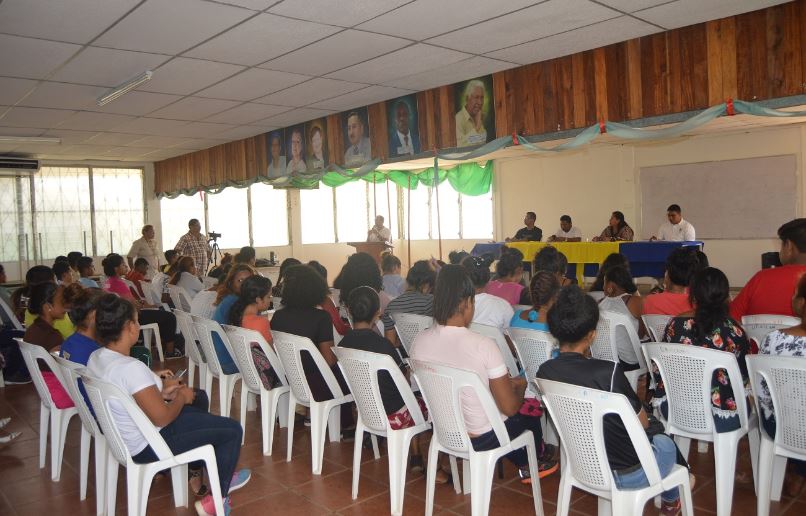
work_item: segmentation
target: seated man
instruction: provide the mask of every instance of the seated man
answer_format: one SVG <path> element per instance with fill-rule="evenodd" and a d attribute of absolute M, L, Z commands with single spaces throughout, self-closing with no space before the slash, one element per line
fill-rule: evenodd
<path fill-rule="evenodd" d="M 542 230 L 538 227 L 535 226 L 536 218 L 536 214 L 530 211 L 526 213 L 524 220 L 525 227 L 518 230 L 514 237 L 505 239 L 507 242 L 528 241 L 542 241 Z"/>
<path fill-rule="evenodd" d="M 92 257 L 88 256 L 82 256 L 77 263 L 80 274 L 80 284 L 86 288 L 100 288 L 100 285 L 90 277 L 96 274 Z"/>
<path fill-rule="evenodd" d="M 800 277 L 806 272 L 806 218 L 798 218 L 784 224 L 778 230 L 778 235 L 781 240 L 780 260 L 783 266 L 760 270 L 749 280 L 739 294 L 730 305 L 730 315 L 735 320 L 741 322 L 741 317 L 745 315 L 764 314 L 773 314 L 793 316 L 799 316 L 793 312 L 791 301 Z"/>
<path fill-rule="evenodd" d="M 697 252 L 690 248 L 678 248 L 668 255 L 665 267 L 665 274 L 663 279 L 664 291 L 660 293 L 652 294 L 645 297 L 643 305 L 643 315 L 668 315 L 675 316 L 693 309 L 689 297 L 688 289 L 691 278 L 698 268 Z"/>
<path fill-rule="evenodd" d="M 572 218 L 568 215 L 562 215 L 560 219 L 560 229 L 553 235 L 548 238 L 548 242 L 577 242 L 581 241 L 581 231 L 576 227 L 572 225 Z"/>
<path fill-rule="evenodd" d="M 652 236 L 649 240 L 676 241 L 694 241 L 696 238 L 695 228 L 687 221 L 682 218 L 680 205 L 672 204 L 667 209 L 667 214 L 668 222 L 663 223 L 660 227 L 656 236 Z"/>

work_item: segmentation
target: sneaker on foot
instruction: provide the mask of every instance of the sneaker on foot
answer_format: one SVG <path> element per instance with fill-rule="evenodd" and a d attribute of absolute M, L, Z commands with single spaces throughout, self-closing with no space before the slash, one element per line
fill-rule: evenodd
<path fill-rule="evenodd" d="M 201 500 L 195 502 L 195 508 L 199 516 L 216 516 L 215 504 L 212 495 L 207 495 Z M 229 497 L 225 497 L 223 501 L 225 514 L 219 516 L 228 516 L 231 511 L 231 502 Z"/>
<path fill-rule="evenodd" d="M 542 454 L 538 458 L 538 460 L 545 461 L 557 461 L 559 448 L 555 445 L 547 443 L 543 443 L 543 450 Z"/>
<path fill-rule="evenodd" d="M 251 478 L 251 470 L 247 468 L 242 468 L 234 473 L 231 481 L 228 494 L 230 494 L 246 485 Z"/>
<path fill-rule="evenodd" d="M 674 502 L 670 502 L 662 501 L 660 512 L 660 516 L 678 516 L 681 512 L 681 502 L 679 499 Z"/>
<path fill-rule="evenodd" d="M 546 460 L 538 459 L 538 477 L 541 479 L 557 471 L 560 463 L 556 460 Z M 528 465 L 519 469 L 518 474 L 522 484 L 531 484 L 532 480 L 530 476 Z"/>

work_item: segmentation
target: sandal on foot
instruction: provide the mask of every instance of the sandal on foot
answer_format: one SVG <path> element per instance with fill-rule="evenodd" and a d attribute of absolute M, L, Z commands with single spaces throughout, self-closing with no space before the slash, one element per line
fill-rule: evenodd
<path fill-rule="evenodd" d="M 196 497 L 206 497 L 209 493 L 209 489 L 207 485 L 203 481 L 203 469 L 198 470 L 189 470 L 189 481 L 198 478 L 202 481 L 198 490 L 198 491 L 194 490 L 191 485 L 191 491 L 193 491 Z"/>

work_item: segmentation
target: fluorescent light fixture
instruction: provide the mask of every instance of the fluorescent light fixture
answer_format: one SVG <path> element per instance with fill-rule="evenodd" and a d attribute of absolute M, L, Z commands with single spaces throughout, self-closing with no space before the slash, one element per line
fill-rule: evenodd
<path fill-rule="evenodd" d="M 20 136 L 8 136 L 0 135 L 0 142 L 14 142 L 23 143 L 46 144 L 61 144 L 61 138 L 51 137 L 42 137 Z"/>
<path fill-rule="evenodd" d="M 153 74 L 152 70 L 148 70 L 138 76 L 110 90 L 102 96 L 97 99 L 98 106 L 103 106 L 117 99 L 134 89 L 138 86 L 152 79 Z"/>

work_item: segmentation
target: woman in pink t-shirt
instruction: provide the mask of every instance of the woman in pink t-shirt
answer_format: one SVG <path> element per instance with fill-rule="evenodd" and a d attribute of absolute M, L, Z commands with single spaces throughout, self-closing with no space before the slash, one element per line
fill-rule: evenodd
<path fill-rule="evenodd" d="M 645 298 L 643 305 L 643 315 L 668 315 L 675 316 L 693 310 L 689 297 L 688 287 L 692 276 L 698 268 L 699 262 L 696 251 L 691 248 L 678 248 L 671 252 L 666 260 L 664 280 L 664 292 L 650 295 Z"/>
<path fill-rule="evenodd" d="M 486 293 L 499 297 L 514 305 L 519 303 L 524 286 L 520 282 L 523 270 L 522 255 L 509 251 L 505 251 L 496 264 L 496 270 L 497 278 L 488 283 L 486 289 Z"/>

